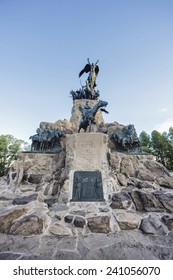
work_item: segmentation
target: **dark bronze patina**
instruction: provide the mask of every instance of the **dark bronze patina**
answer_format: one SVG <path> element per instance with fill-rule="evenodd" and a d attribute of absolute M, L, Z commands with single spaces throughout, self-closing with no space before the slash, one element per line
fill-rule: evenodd
<path fill-rule="evenodd" d="M 97 100 L 99 96 L 99 91 L 95 89 L 97 85 L 96 84 L 96 79 L 99 72 L 98 61 L 98 59 L 96 63 L 90 63 L 89 58 L 87 59 L 87 63 L 84 68 L 80 71 L 79 75 L 79 79 L 84 73 L 88 73 L 88 77 L 86 81 L 86 85 L 81 87 L 81 89 L 74 91 L 73 90 L 69 93 L 72 95 L 73 100 L 78 99 L 88 99 Z"/>
<path fill-rule="evenodd" d="M 98 110 L 101 108 L 101 111 L 108 113 L 104 107 L 105 107 L 109 104 L 105 101 L 99 100 L 96 105 L 92 108 L 91 109 L 86 101 L 86 103 L 85 107 L 82 108 L 80 105 L 79 109 L 82 114 L 82 117 L 79 125 L 78 134 L 80 131 L 82 127 L 86 133 L 86 131 L 89 126 L 89 132 L 91 132 L 91 127 L 95 122 L 95 116 Z"/>
<path fill-rule="evenodd" d="M 29 138 L 32 140 L 31 148 L 31 152 L 40 153 L 57 153 L 61 151 L 62 149 L 60 140 L 64 135 L 62 131 L 58 129 L 52 128 L 46 128 L 42 129 L 41 127 L 36 130 L 37 134 L 34 135 Z"/>
<path fill-rule="evenodd" d="M 104 201 L 103 192 L 102 179 L 101 172 L 99 171 L 76 171 L 74 172 L 73 189 L 72 200 L 70 201 Z"/>

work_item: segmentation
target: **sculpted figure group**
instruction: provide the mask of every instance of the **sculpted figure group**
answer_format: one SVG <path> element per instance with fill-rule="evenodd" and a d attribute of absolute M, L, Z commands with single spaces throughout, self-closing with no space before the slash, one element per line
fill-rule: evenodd
<path fill-rule="evenodd" d="M 85 86 L 82 86 L 82 88 L 76 91 L 71 90 L 70 94 L 72 95 L 73 100 L 78 99 L 85 99 L 85 106 L 78 106 L 81 113 L 81 118 L 78 129 L 78 134 L 82 128 L 86 132 L 88 128 L 89 133 L 92 131 L 92 127 L 95 123 L 95 116 L 99 109 L 107 114 L 109 112 L 104 108 L 109 104 L 105 101 L 99 100 L 98 101 L 99 93 L 98 89 L 96 92 L 96 79 L 99 72 L 98 60 L 94 63 L 90 63 L 89 57 L 87 63 L 84 67 L 79 74 L 79 79 L 84 73 L 88 73 L 88 78 L 87 78 Z M 43 128 L 41 127 L 37 129 L 36 134 L 30 137 L 32 141 L 31 150 L 33 152 L 59 152 L 61 149 L 61 144 L 60 140 L 62 136 L 64 136 L 63 132 L 57 129 L 49 127 Z M 128 151 L 137 149 L 140 145 L 139 139 L 135 130 L 134 125 L 127 125 L 123 130 L 117 129 L 110 134 L 109 137 L 115 144 L 116 147 L 123 151 Z M 89 105 L 89 100 L 98 100 L 95 105 L 91 107 L 92 101 Z"/>
<path fill-rule="evenodd" d="M 88 99 L 97 100 L 99 96 L 99 91 L 95 89 L 97 85 L 96 84 L 96 78 L 99 72 L 99 68 L 97 64 L 98 64 L 98 60 L 97 59 L 96 63 L 90 63 L 90 62 L 88 57 L 87 62 L 88 62 L 82 70 L 81 70 L 79 74 L 79 78 L 85 73 L 89 73 L 88 77 L 86 81 L 86 85 L 81 87 L 81 89 L 74 91 L 73 90 L 69 93 L 72 95 L 73 100 L 78 99 Z"/>
<path fill-rule="evenodd" d="M 82 116 L 79 126 L 78 133 L 80 132 L 81 128 L 83 128 L 85 132 L 89 126 L 89 132 L 91 132 L 92 125 L 95 124 L 95 116 L 100 107 L 102 111 L 108 113 L 104 108 L 105 107 L 109 104 L 107 102 L 100 100 L 99 100 L 96 105 L 92 108 L 89 106 L 88 101 L 84 107 L 79 107 L 80 112 L 81 110 Z"/>
<path fill-rule="evenodd" d="M 75 171 L 74 173 L 73 188 L 72 201 L 102 201 L 104 200 L 103 193 L 103 188 L 102 179 L 100 171 Z"/>
<path fill-rule="evenodd" d="M 33 152 L 57 152 L 61 150 L 61 146 L 60 139 L 63 135 L 63 132 L 58 129 L 52 128 L 47 128 L 41 129 L 43 128 L 39 128 L 35 131 L 38 133 L 30 137 L 31 141 L 32 139 L 31 150 Z"/>
<path fill-rule="evenodd" d="M 139 152 L 140 142 L 135 129 L 134 125 L 130 124 L 123 129 L 124 130 L 117 129 L 110 135 L 110 139 L 113 140 L 116 145 L 117 145 L 120 150 L 125 151 L 135 151 L 135 150 Z"/>

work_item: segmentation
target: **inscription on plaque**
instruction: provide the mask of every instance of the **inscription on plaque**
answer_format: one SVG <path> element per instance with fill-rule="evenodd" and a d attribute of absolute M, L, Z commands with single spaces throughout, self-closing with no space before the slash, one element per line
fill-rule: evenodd
<path fill-rule="evenodd" d="M 98 137 L 101 136 L 96 134 L 91 136 L 92 135 L 82 134 L 77 138 L 76 145 L 76 149 L 75 158 L 77 162 L 77 164 L 76 169 L 80 168 L 81 162 L 82 164 L 82 169 L 80 170 L 96 170 L 101 168 L 102 156 L 101 148 L 103 144 L 102 143 L 103 140 L 102 137 Z"/>
<path fill-rule="evenodd" d="M 74 172 L 73 187 L 72 200 L 70 201 L 102 201 L 104 200 L 103 193 L 102 179 L 101 172 L 99 171 L 76 171 Z"/>

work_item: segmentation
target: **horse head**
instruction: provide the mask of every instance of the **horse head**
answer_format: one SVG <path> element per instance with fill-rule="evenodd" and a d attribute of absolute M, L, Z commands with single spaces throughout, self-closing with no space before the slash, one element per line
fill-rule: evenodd
<path fill-rule="evenodd" d="M 108 104 L 108 102 L 100 100 L 99 100 L 97 104 L 99 107 L 99 108 L 102 107 L 106 107 Z"/>

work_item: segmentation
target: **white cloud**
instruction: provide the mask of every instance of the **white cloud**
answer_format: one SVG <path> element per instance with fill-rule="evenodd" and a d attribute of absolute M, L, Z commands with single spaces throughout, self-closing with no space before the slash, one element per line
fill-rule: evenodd
<path fill-rule="evenodd" d="M 161 108 L 159 111 L 159 112 L 163 113 L 168 111 L 169 110 L 165 107 Z"/>
<path fill-rule="evenodd" d="M 156 125 L 154 129 L 162 133 L 163 132 L 168 132 L 170 127 L 173 127 L 173 119 L 168 119 L 163 122 L 157 125 Z"/>

